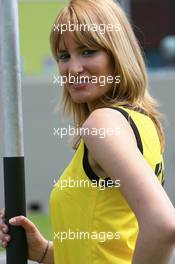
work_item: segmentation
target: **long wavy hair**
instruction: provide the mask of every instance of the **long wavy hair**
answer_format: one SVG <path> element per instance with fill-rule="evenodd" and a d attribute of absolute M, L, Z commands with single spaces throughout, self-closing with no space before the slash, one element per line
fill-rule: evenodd
<path fill-rule="evenodd" d="M 114 64 L 114 76 L 120 75 L 120 84 L 114 85 L 113 88 L 112 96 L 105 94 L 99 98 L 98 102 L 95 106 L 95 109 L 110 106 L 114 104 L 121 105 L 128 105 L 132 109 L 143 109 L 146 113 L 154 122 L 159 136 L 162 154 L 164 150 L 164 135 L 163 128 L 161 123 L 163 115 L 157 110 L 158 103 L 150 94 L 148 90 L 148 79 L 146 69 L 141 50 L 135 36 L 132 28 L 125 14 L 120 5 L 112 0 L 71 0 L 67 6 L 59 13 L 54 23 L 56 25 L 66 24 L 68 26 L 69 23 L 76 25 L 90 25 L 94 24 L 96 25 L 105 24 L 120 25 L 120 30 L 106 31 L 105 34 L 101 34 L 98 30 L 96 31 L 89 30 L 79 31 L 78 30 L 73 32 L 76 39 L 77 43 L 93 49 L 103 49 L 112 57 Z M 62 109 L 64 116 L 72 115 L 74 120 L 74 126 L 79 129 L 90 114 L 86 103 L 77 103 L 73 102 L 68 90 L 64 88 L 61 100 L 59 103 Z M 58 58 L 59 43 L 64 34 L 55 30 L 53 25 L 50 36 L 51 51 L 57 63 L 59 63 Z M 81 135 L 76 135 L 73 140 L 73 148 L 76 150 L 80 142 Z"/>

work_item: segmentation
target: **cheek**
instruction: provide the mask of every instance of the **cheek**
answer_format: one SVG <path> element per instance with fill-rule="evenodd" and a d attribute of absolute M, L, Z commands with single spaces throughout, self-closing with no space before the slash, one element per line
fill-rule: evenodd
<path fill-rule="evenodd" d="M 103 66 L 106 72 L 110 74 L 107 75 L 113 75 L 114 68 L 114 64 L 111 58 L 110 60 L 108 56 L 105 61 L 104 59 L 104 64 L 103 65 L 105 66 Z"/>
<path fill-rule="evenodd" d="M 105 54 L 100 57 L 99 58 L 94 68 L 97 70 L 98 70 L 100 76 L 101 75 L 113 75 L 114 68 L 114 64 L 112 60 L 108 55 Z"/>
<path fill-rule="evenodd" d="M 61 64 L 58 64 L 58 68 L 60 75 L 65 75 L 66 73 L 66 66 Z"/>

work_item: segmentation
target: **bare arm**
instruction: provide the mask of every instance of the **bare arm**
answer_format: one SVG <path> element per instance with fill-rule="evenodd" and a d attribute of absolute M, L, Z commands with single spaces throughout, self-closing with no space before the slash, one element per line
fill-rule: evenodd
<path fill-rule="evenodd" d="M 147 234 L 146 230 L 142 230 L 144 231 L 140 231 L 138 237 L 134 254 L 132 261 L 132 264 L 140 264 L 138 263 L 147 264 L 169 264 L 170 259 L 174 248 L 174 244 L 169 240 L 166 241 L 166 234 L 164 239 L 159 239 L 154 236 L 152 238 L 150 232 L 147 236 Z"/>
<path fill-rule="evenodd" d="M 53 247 L 53 243 L 51 240 L 49 243 L 49 247 L 46 255 L 44 259 L 43 264 L 54 264 L 54 254 Z"/>
<path fill-rule="evenodd" d="M 173 206 L 166 193 L 162 187 L 149 164 L 144 158 L 138 149 L 133 131 L 125 118 L 118 112 L 111 109 L 104 108 L 93 111 L 83 125 L 84 128 L 111 128 L 116 129 L 120 128 L 120 133 L 116 135 L 112 135 L 102 138 L 92 135 L 83 135 L 83 138 L 92 156 L 112 180 L 120 179 L 121 186 L 120 190 L 128 202 L 138 221 L 139 227 L 139 232 L 132 264 L 168 264 L 169 259 L 175 243 L 175 211 Z"/>

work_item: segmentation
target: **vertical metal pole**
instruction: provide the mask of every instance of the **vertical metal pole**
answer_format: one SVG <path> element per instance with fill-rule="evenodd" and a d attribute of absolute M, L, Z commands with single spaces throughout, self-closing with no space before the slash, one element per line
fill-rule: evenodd
<path fill-rule="evenodd" d="M 12 239 L 7 248 L 6 254 L 7 256 L 7 264 L 27 264 L 27 244 L 24 229 L 21 227 L 16 227 L 9 225 L 8 220 L 13 217 L 18 215 L 22 215 L 26 216 L 25 191 L 24 162 L 23 132 L 22 111 L 21 77 L 20 63 L 19 40 L 18 11 L 18 4 L 17 0 L 0 0 L 0 4 L 1 28 L 0 32 L 1 34 L 0 38 L 1 60 L 1 92 L 3 127 L 4 135 L 3 133 L 4 143 L 4 156 L 3 160 L 4 168 L 4 182 L 6 222 L 9 226 L 9 231 Z"/>

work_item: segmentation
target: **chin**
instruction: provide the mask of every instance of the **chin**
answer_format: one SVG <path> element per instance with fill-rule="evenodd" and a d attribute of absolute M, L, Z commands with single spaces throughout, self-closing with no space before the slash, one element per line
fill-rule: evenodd
<path fill-rule="evenodd" d="M 88 101 L 86 99 L 80 98 L 71 97 L 71 98 L 73 102 L 78 104 L 82 103 L 86 103 Z"/>
<path fill-rule="evenodd" d="M 90 95 L 85 95 L 81 94 L 80 96 L 80 94 L 76 96 L 74 95 L 76 94 L 71 94 L 70 92 L 70 94 L 72 101 L 79 104 L 80 103 L 89 103 L 87 102 L 91 103 L 97 100 L 99 100 L 97 99 L 101 97 L 99 96 L 92 96 L 92 94 Z"/>

